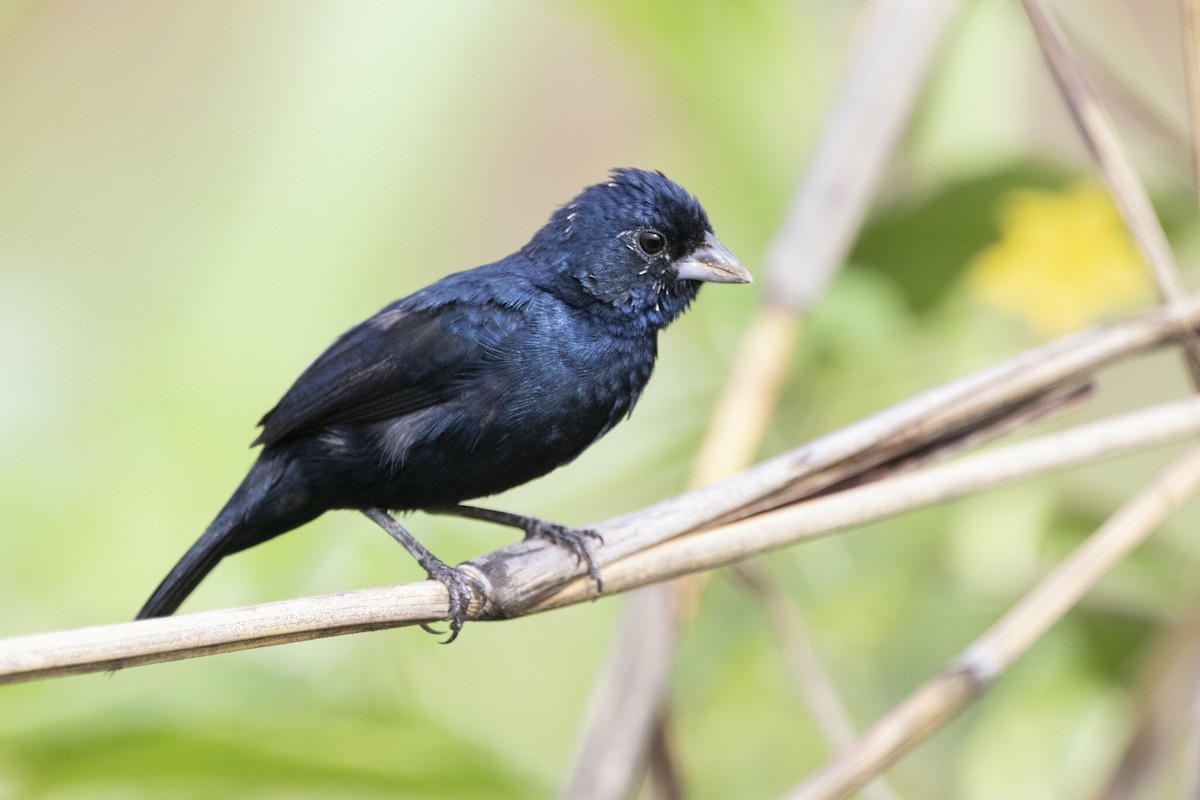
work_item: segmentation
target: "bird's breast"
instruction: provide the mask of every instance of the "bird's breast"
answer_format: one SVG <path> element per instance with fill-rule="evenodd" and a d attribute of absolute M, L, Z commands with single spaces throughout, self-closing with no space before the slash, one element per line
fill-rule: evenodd
<path fill-rule="evenodd" d="M 459 464 L 472 464 L 473 496 L 496 493 L 536 478 L 574 459 L 631 411 L 651 374 L 655 358 L 655 340 L 635 339 L 548 329 L 486 372 L 486 381 L 472 381 L 473 391 L 464 394 L 457 404 L 460 424 L 450 426 L 439 445 L 460 453 Z"/>
<path fill-rule="evenodd" d="M 521 436 L 536 436 L 548 446 L 560 444 L 574 456 L 631 411 L 652 373 L 656 350 L 654 337 L 628 337 L 614 336 L 603 331 L 566 331 L 549 329 L 532 341 L 520 356 L 513 359 L 512 368 L 501 382 L 494 400 L 522 429 Z"/>

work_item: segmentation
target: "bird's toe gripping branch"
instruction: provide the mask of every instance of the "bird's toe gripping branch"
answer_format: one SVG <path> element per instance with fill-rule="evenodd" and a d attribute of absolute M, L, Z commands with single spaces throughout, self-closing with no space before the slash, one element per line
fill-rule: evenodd
<path fill-rule="evenodd" d="M 486 604 L 488 594 L 487 589 L 479 579 L 465 570 L 450 567 L 435 556 L 419 542 L 385 510 L 377 508 L 366 508 L 361 512 L 385 530 L 409 552 L 426 572 L 429 578 L 444 585 L 448 593 L 448 619 L 450 623 L 450 635 L 442 644 L 449 644 L 456 639 L 468 616 L 472 599 L 475 594 Z M 420 627 L 429 632 L 439 636 L 442 632 L 423 622 Z"/>
<path fill-rule="evenodd" d="M 433 513 L 446 514 L 485 521 L 522 530 L 526 539 L 533 538 L 545 540 L 574 554 L 578 564 L 586 564 L 589 575 L 596 584 L 598 593 L 604 592 L 598 562 L 595 557 L 593 545 L 602 545 L 604 541 L 601 535 L 593 530 L 572 528 L 533 517 L 502 511 L 459 504 L 452 506 L 426 509 Z"/>
<path fill-rule="evenodd" d="M 453 568 L 435 558 L 431 564 L 422 564 L 430 579 L 442 583 L 447 589 L 449 597 L 449 609 L 447 618 L 449 622 L 449 636 L 441 644 L 449 644 L 457 638 L 466 620 L 473 596 L 478 595 L 486 602 L 487 591 L 482 582 L 465 570 Z M 443 633 L 427 623 L 422 623 L 421 627 L 428 632 L 439 636 Z"/>
<path fill-rule="evenodd" d="M 587 565 L 589 575 L 595 583 L 599 594 L 604 592 L 599 566 L 593 551 L 593 545 L 602 545 L 604 540 L 598 532 L 588 529 L 576 529 L 534 518 L 528 518 L 529 524 L 525 526 L 526 538 L 542 539 L 567 550 L 575 555 L 578 563 Z"/>

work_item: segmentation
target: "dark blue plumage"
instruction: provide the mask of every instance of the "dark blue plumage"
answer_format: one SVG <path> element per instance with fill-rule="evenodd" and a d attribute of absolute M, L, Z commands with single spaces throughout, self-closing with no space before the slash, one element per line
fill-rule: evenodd
<path fill-rule="evenodd" d="M 458 505 L 464 500 L 496 493 L 531 480 L 573 459 L 631 411 L 652 371 L 659 331 L 686 310 L 703 282 L 749 282 L 749 275 L 715 238 L 699 201 L 659 173 L 617 169 L 609 182 L 590 187 L 560 209 L 522 250 L 495 263 L 451 275 L 391 305 L 343 335 L 307 369 L 261 422 L 261 455 L 231 500 L 140 611 L 139 618 L 170 614 L 223 556 L 257 544 L 334 509 L 361 509 L 409 548 L 433 577 L 449 585 L 453 634 L 461 627 L 470 593 L 461 574 L 441 564 L 381 510 L 426 509 L 511 524 L 569 547 L 587 561 L 598 581 L 587 534 L 530 518 Z"/>

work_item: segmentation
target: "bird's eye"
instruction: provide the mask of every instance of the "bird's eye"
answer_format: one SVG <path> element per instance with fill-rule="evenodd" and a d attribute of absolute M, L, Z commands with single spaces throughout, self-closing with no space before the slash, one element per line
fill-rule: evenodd
<path fill-rule="evenodd" d="M 639 232 L 637 239 L 638 246 L 646 255 L 655 255 L 662 251 L 666 243 L 665 238 L 661 233 L 651 230 Z"/>

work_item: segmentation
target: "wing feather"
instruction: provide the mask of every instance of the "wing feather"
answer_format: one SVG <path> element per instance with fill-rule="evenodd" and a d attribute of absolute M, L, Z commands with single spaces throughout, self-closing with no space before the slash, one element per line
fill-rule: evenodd
<path fill-rule="evenodd" d="M 334 425 L 366 422 L 403 416 L 434 405 L 453 395 L 458 381 L 486 357 L 486 344 L 451 331 L 446 323 L 456 315 L 447 315 L 444 309 L 408 310 L 393 305 L 344 334 L 306 369 L 279 402 L 259 421 L 263 429 L 253 444 L 272 445 Z"/>

